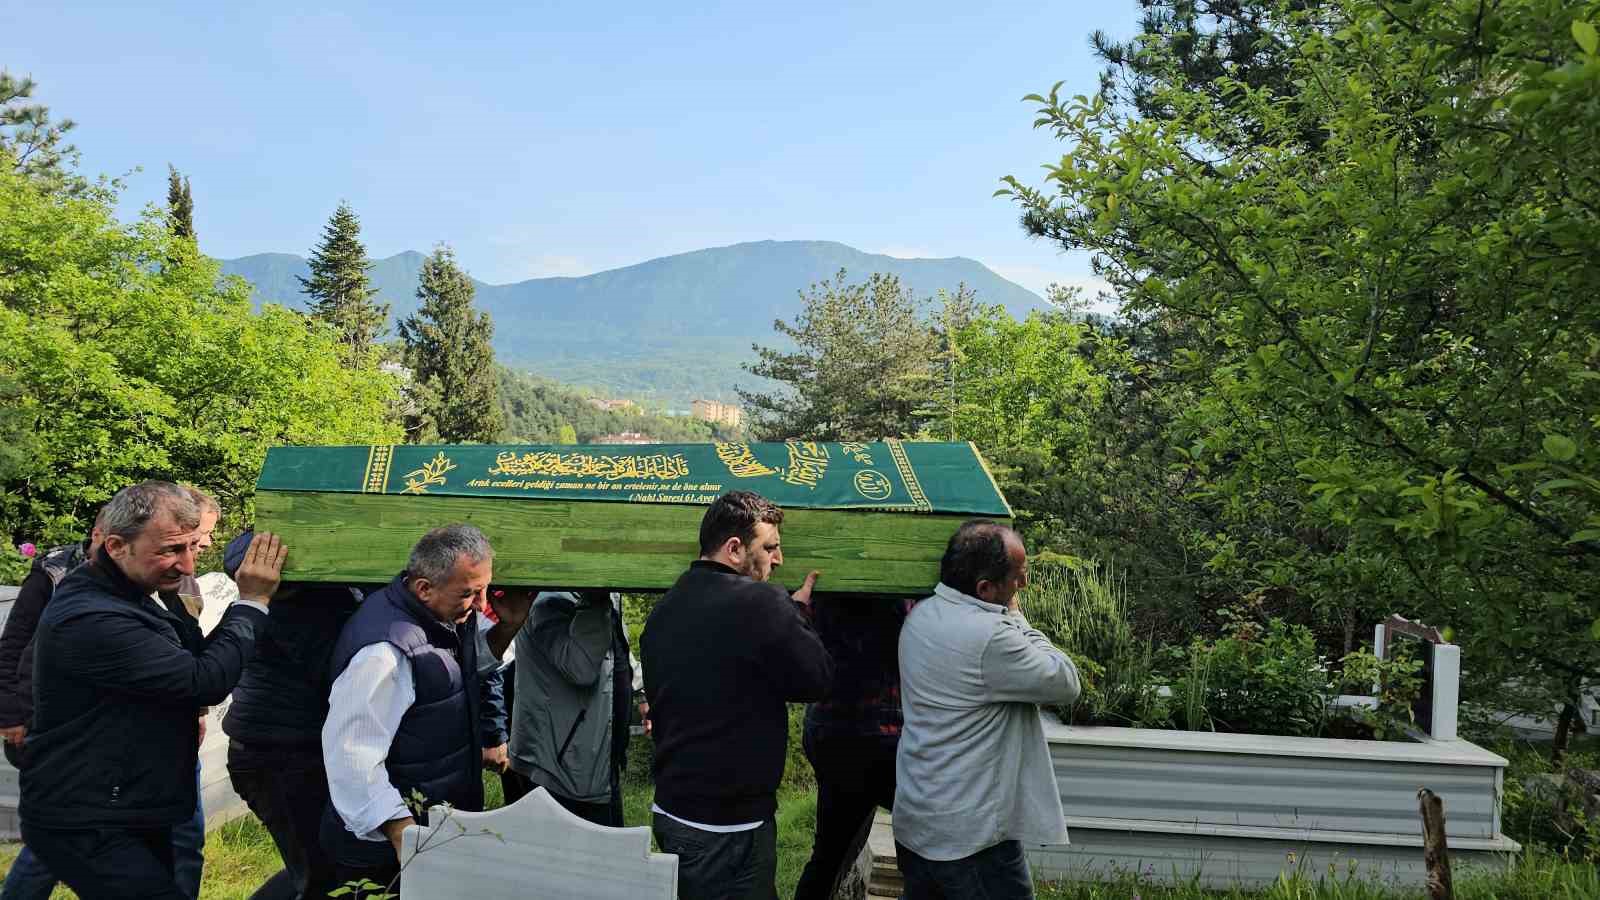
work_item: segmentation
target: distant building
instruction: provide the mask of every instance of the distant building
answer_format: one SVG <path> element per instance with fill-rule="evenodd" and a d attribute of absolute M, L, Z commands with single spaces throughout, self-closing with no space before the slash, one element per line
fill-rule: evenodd
<path fill-rule="evenodd" d="M 599 444 L 648 444 L 657 442 L 650 436 L 641 432 L 631 431 L 602 435 L 595 438 L 592 443 Z"/>
<path fill-rule="evenodd" d="M 610 400 L 599 398 L 588 398 L 586 402 L 593 407 L 599 410 L 609 412 L 630 412 L 637 411 L 638 407 L 633 401 L 625 399 Z"/>
<path fill-rule="evenodd" d="M 691 402 L 691 413 L 694 418 L 730 427 L 738 427 L 742 420 L 742 409 L 736 405 L 712 400 L 697 399 Z"/>

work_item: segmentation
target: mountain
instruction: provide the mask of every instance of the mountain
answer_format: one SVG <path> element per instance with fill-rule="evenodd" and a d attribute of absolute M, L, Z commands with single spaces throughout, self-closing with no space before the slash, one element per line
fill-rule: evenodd
<path fill-rule="evenodd" d="M 773 320 L 791 318 L 802 308 L 798 292 L 845 269 L 851 282 L 875 272 L 895 274 L 921 298 L 966 283 L 984 303 L 1001 303 L 1016 316 L 1044 306 L 1042 299 L 969 258 L 905 259 L 866 253 L 833 241 L 764 241 L 693 251 L 581 277 L 539 278 L 500 286 L 477 282 L 477 303 L 495 320 L 495 350 L 501 362 L 563 381 L 684 409 L 694 396 L 734 399 L 734 386 L 752 387 L 753 378 L 738 366 L 753 358 L 752 343 L 774 344 Z M 268 253 L 221 261 L 223 273 L 240 276 L 255 285 L 257 298 L 301 308 L 306 304 L 296 277 L 308 273 L 304 258 L 290 254 Z M 416 310 L 415 289 L 423 255 L 407 252 L 373 262 L 372 282 L 397 318 Z"/>

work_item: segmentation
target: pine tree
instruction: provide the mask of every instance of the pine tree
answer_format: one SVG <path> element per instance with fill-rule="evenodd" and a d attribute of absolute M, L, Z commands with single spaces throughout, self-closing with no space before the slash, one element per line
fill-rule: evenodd
<path fill-rule="evenodd" d="M 398 330 L 406 348 L 406 360 L 414 381 L 425 388 L 417 393 L 424 407 L 406 418 L 407 433 L 416 442 L 489 442 L 500 433 L 501 415 L 497 400 L 498 382 L 491 343 L 493 327 L 489 314 L 473 310 L 474 284 L 459 266 L 451 249 L 441 245 L 422 263 L 417 294 L 420 304 L 417 313 L 400 322 Z"/>
<path fill-rule="evenodd" d="M 338 330 L 351 358 L 359 359 L 386 330 L 389 306 L 374 301 L 376 290 L 371 287 L 368 274 L 371 264 L 360 238 L 360 220 L 346 202 L 342 201 L 324 229 L 322 242 L 313 250 L 309 262 L 310 278 L 299 278 L 303 292 L 311 297 L 311 317 L 333 324 Z"/>
<path fill-rule="evenodd" d="M 90 188 L 89 181 L 75 172 L 80 153 L 75 146 L 64 142 L 64 137 L 76 124 L 70 119 L 52 121 L 48 107 L 24 102 L 30 99 L 37 84 L 28 77 L 17 78 L 0 69 L 0 165 L 9 165 L 17 172 L 56 191 L 71 195 L 80 195 Z"/>
<path fill-rule="evenodd" d="M 193 221 L 193 203 L 190 183 L 188 177 L 181 177 L 175 167 L 169 164 L 168 209 L 172 232 L 175 236 L 195 241 L 196 237 Z"/>

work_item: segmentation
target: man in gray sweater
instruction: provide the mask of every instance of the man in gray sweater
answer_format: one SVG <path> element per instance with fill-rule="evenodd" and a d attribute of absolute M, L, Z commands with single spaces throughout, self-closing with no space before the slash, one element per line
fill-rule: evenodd
<path fill-rule="evenodd" d="M 894 824 L 898 864 L 905 880 L 905 900 L 940 898 L 1032 898 L 1034 894 L 1023 846 L 1067 843 L 1067 831 L 1036 704 L 1072 702 L 1080 692 L 1078 673 L 1069 658 L 1023 618 L 1015 597 L 1027 583 L 1027 555 L 1019 536 L 1009 528 L 983 519 L 962 524 L 947 546 L 936 591 L 914 607 L 901 630 L 899 649 L 904 723 L 897 758 Z"/>

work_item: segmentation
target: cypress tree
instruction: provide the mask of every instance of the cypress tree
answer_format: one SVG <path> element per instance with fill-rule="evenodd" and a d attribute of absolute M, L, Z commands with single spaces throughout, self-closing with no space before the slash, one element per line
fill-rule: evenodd
<path fill-rule="evenodd" d="M 494 329 L 489 314 L 473 309 L 475 286 L 456 261 L 453 251 L 442 244 L 423 262 L 417 295 L 420 302 L 418 312 L 399 323 L 399 333 L 405 345 L 406 362 L 419 389 L 416 393 L 421 408 L 406 418 L 407 433 L 417 442 L 487 442 L 496 439 L 501 429 L 501 414 L 497 400 L 498 384 L 491 341 Z"/>
<path fill-rule="evenodd" d="M 325 226 L 321 243 L 313 249 L 309 262 L 310 278 L 299 278 L 303 292 L 311 298 L 310 313 L 313 318 L 333 324 L 338 330 L 352 360 L 361 358 L 385 330 L 390 306 L 375 302 L 376 289 L 371 287 L 368 275 L 371 263 L 361 242 L 359 220 L 347 203 L 342 201 Z"/>
<path fill-rule="evenodd" d="M 188 177 L 181 177 L 175 167 L 169 163 L 168 210 L 173 235 L 191 240 L 196 239 L 193 221 L 193 203 L 190 183 Z"/>

